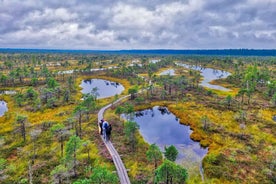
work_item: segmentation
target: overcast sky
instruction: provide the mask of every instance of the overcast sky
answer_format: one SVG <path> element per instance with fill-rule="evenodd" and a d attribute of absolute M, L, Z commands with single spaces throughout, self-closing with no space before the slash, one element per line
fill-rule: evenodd
<path fill-rule="evenodd" d="M 213 49 L 236 48 L 253 48 L 276 49 L 276 0 L 163 0 L 123 0 L 121 1 L 113 0 L 0 0 L 0 48 L 45 48 L 68 49 L 188 49 Z"/>

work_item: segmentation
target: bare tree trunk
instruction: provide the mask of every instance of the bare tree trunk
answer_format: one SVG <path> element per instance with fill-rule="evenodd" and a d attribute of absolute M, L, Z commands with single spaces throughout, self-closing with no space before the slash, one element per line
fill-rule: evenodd
<path fill-rule="evenodd" d="M 75 141 L 74 150 L 74 166 L 73 164 L 74 177 L 78 176 L 77 175 L 76 170 L 76 143 Z"/>
<path fill-rule="evenodd" d="M 79 123 L 75 122 L 75 135 L 78 136 L 78 128 L 77 124 Z"/>
<path fill-rule="evenodd" d="M 63 142 L 63 138 L 62 135 L 60 140 L 61 144 L 61 157 L 63 157 L 63 149 L 64 145 Z"/>
<path fill-rule="evenodd" d="M 82 121 L 82 111 L 79 116 L 79 135 L 80 139 L 82 135 L 82 129 L 81 125 Z"/>
<path fill-rule="evenodd" d="M 30 160 L 28 164 L 29 170 L 28 168 L 29 180 L 29 184 L 32 184 L 33 183 L 32 179 L 33 180 L 32 174 L 33 176 L 32 168 L 32 164 L 31 166 Z"/>
<path fill-rule="evenodd" d="M 26 141 L 26 134 L 25 123 L 23 122 L 21 122 L 21 131 L 24 141 L 25 143 Z"/>

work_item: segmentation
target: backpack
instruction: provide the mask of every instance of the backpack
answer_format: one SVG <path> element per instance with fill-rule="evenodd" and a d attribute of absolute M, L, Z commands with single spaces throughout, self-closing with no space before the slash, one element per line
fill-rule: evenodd
<path fill-rule="evenodd" d="M 109 126 L 107 121 L 106 120 L 103 124 L 103 128 L 105 129 L 109 128 L 107 127 Z"/>
<path fill-rule="evenodd" d="M 106 129 L 107 134 L 110 135 L 111 133 L 112 128 L 111 124 L 109 125 L 108 126 Z"/>

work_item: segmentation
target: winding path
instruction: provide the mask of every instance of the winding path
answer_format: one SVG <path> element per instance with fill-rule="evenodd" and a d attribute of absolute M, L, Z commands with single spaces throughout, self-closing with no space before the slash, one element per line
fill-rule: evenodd
<path fill-rule="evenodd" d="M 122 184 L 130 184 L 130 181 L 125 167 L 118 153 L 114 147 L 111 141 L 104 141 L 103 137 L 101 135 L 102 140 L 104 143 L 110 154 L 111 155 L 116 168 L 118 176 L 119 176 L 120 182 Z M 112 104 L 109 104 L 100 109 L 100 110 L 98 113 L 98 123 L 102 118 L 103 120 L 103 115 L 106 109 L 107 110 L 110 106 L 111 108 Z M 119 99 L 112 103 L 115 104 L 124 99 L 130 96 L 130 94 Z"/>

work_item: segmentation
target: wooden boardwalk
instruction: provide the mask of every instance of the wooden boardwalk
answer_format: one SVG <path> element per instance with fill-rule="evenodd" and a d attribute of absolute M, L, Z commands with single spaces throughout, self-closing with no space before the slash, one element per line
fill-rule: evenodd
<path fill-rule="evenodd" d="M 114 147 L 111 141 L 105 141 L 101 135 L 102 140 L 105 144 L 105 145 L 109 152 L 112 157 L 114 163 L 117 171 L 118 177 L 119 175 L 120 183 L 123 184 L 130 184 L 130 181 L 125 167 L 118 153 Z M 99 123 L 102 118 L 103 120 L 103 115 L 106 109 L 108 109 L 113 104 L 109 104 L 101 109 L 100 110 L 98 113 L 98 121 Z M 114 102 L 114 104 L 126 98 L 130 96 L 128 95 L 121 98 Z"/>

